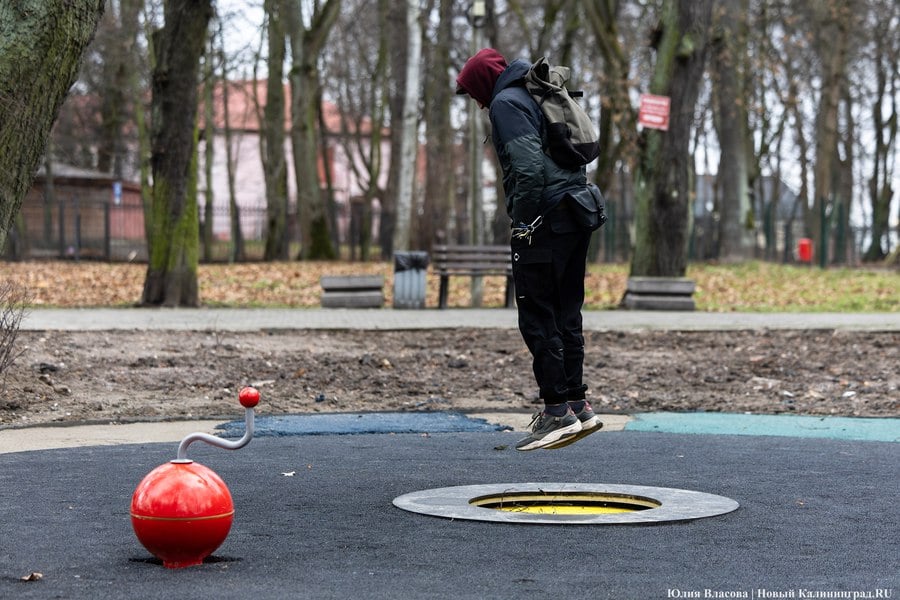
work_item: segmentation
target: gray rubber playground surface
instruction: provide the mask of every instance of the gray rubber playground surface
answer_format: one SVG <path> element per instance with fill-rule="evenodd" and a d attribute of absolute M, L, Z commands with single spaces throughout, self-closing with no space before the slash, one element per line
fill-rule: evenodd
<path fill-rule="evenodd" d="M 350 426 L 293 421 L 261 423 L 259 438 L 234 453 L 196 443 L 188 456 L 216 471 L 227 482 L 235 502 L 236 520 L 225 542 L 204 565 L 168 571 L 139 544 L 130 526 L 129 505 L 134 488 L 151 469 L 175 457 L 177 444 L 118 445 L 0 454 L 0 598 L 122 599 L 219 598 L 227 599 L 588 598 L 632 599 L 677 598 L 900 598 L 900 421 L 885 420 L 690 417 L 641 414 L 623 431 L 597 433 L 563 450 L 521 453 L 511 449 L 522 434 L 436 416 L 431 422 L 386 422 L 368 417 L 348 436 Z M 735 512 L 700 520 L 652 525 L 530 525 L 454 520 L 409 513 L 391 505 L 395 497 L 417 491 L 456 485 L 559 482 L 675 488 L 726 496 L 741 504 Z M 22 324 L 25 329 L 169 328 L 200 329 L 515 327 L 515 312 L 495 309 L 480 311 L 270 311 L 240 310 L 33 311 Z M 900 331 L 900 313 L 873 315 L 782 315 L 606 312 L 586 313 L 586 329 L 647 329 L 810 328 Z M 34 572 L 43 574 L 36 582 L 21 579 Z"/>
<path fill-rule="evenodd" d="M 205 565 L 167 571 L 142 548 L 131 530 L 127 507 L 136 484 L 154 467 L 175 457 L 175 444 L 132 445 L 29 452 L 0 456 L 0 597 L 5 598 L 627 598 L 668 598 L 691 593 L 740 592 L 756 598 L 759 590 L 822 592 L 900 590 L 900 510 L 900 446 L 894 443 L 784 437 L 679 434 L 628 431 L 596 434 L 564 450 L 520 453 L 510 449 L 520 434 L 507 432 L 329 435 L 258 438 L 241 451 L 229 452 L 197 444 L 189 456 L 219 473 L 230 487 L 237 513 L 229 538 Z M 408 513 L 392 506 L 392 498 L 413 491 L 439 487 L 506 482 L 585 482 L 684 488 L 736 499 L 742 507 L 727 515 L 682 523 L 647 526 L 552 526 L 457 521 Z M 44 574 L 40 582 L 19 580 L 33 571 Z"/>

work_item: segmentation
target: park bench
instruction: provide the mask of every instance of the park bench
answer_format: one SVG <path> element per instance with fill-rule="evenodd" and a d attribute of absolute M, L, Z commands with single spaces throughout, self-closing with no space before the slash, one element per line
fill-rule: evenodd
<path fill-rule="evenodd" d="M 381 308 L 384 302 L 383 287 L 383 275 L 325 275 L 320 278 L 320 284 L 322 288 L 321 304 L 323 308 Z"/>
<path fill-rule="evenodd" d="M 434 272 L 440 277 L 439 298 L 439 308 L 444 310 L 447 306 L 449 287 L 449 277 L 456 276 L 480 277 L 485 276 L 506 276 L 505 308 L 513 307 L 514 289 L 512 273 L 511 252 L 509 246 L 476 246 L 454 245 L 439 245 L 432 248 L 432 261 Z"/>

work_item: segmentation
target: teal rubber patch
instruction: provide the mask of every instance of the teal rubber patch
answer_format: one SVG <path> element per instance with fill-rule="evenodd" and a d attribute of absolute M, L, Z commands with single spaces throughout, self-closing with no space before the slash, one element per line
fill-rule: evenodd
<path fill-rule="evenodd" d="M 661 413 L 636 414 L 624 429 L 628 431 L 661 432 L 667 433 L 731 435 L 773 436 L 885 442 L 900 442 L 900 419 L 890 418 L 860 418 L 846 417 L 779 415 L 756 415 L 721 413 Z"/>

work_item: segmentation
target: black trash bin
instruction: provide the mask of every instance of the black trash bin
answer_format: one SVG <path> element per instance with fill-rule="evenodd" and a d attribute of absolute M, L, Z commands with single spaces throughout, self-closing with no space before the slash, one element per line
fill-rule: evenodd
<path fill-rule="evenodd" d="M 394 257 L 394 271 L 393 308 L 421 309 L 425 307 L 426 276 L 429 259 L 426 251 L 408 251 L 406 252 L 395 252 Z"/>

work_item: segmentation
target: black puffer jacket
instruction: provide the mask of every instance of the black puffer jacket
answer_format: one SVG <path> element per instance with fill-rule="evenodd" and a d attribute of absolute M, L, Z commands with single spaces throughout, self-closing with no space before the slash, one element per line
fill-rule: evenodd
<path fill-rule="evenodd" d="M 492 138 L 502 170 L 507 212 L 514 225 L 532 222 L 538 214 L 544 214 L 558 204 L 564 192 L 583 187 L 586 183 L 585 168 L 573 171 L 560 168 L 542 149 L 541 134 L 543 118 L 540 109 L 524 86 L 524 76 L 532 65 L 523 59 L 517 59 L 510 64 L 499 77 L 495 85 L 489 109 L 490 120 L 492 124 Z"/>

